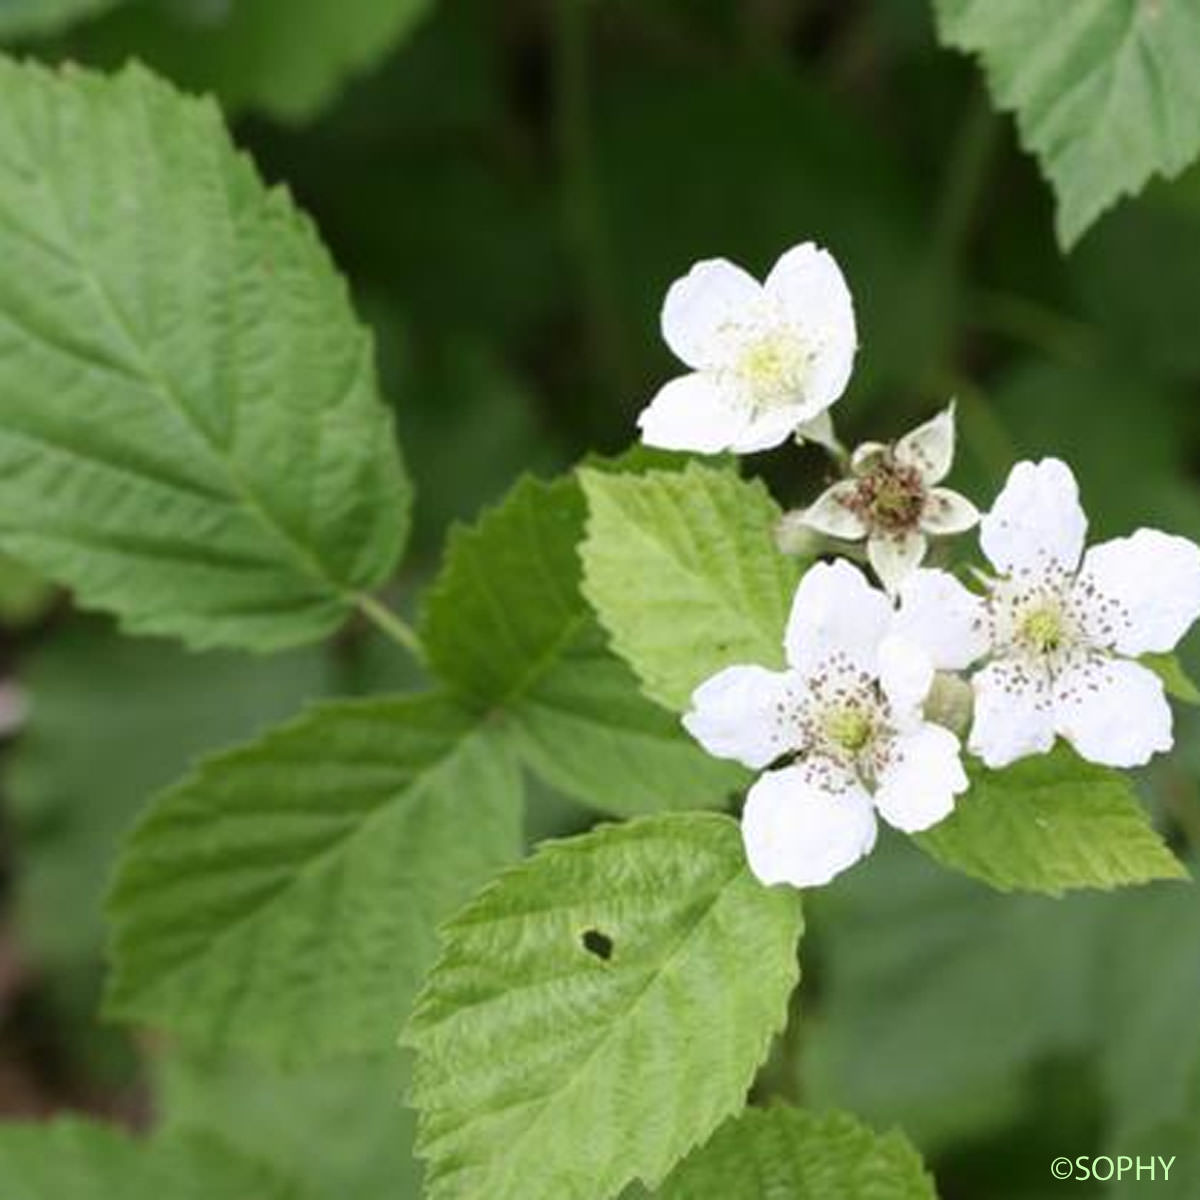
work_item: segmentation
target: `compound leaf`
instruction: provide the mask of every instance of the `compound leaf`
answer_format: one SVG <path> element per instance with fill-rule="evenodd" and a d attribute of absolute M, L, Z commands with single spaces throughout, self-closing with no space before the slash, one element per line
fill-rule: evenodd
<path fill-rule="evenodd" d="M 577 548 L 583 536 L 586 507 L 578 482 L 570 477 L 548 484 L 524 478 L 503 502 L 470 528 L 458 528 L 451 536 L 443 571 L 427 600 L 422 633 L 432 667 L 470 704 L 507 718 L 527 762 L 553 785 L 599 809 L 623 815 L 660 809 L 712 805 L 741 782 L 741 772 L 704 754 L 683 732 L 677 717 L 644 697 L 631 670 L 608 650 L 605 637 L 580 590 L 581 574 Z"/>
<path fill-rule="evenodd" d="M 643 475 L 617 475 L 588 470 L 580 473 L 590 513 L 583 547 L 584 591 L 610 635 L 614 649 L 636 670 L 648 694 L 674 710 L 685 707 L 695 686 L 723 667 L 739 662 L 781 667 L 784 626 L 800 571 L 799 564 L 777 552 L 772 536 L 780 512 L 760 483 L 745 482 L 729 471 L 693 464 L 681 472 L 653 472 Z"/>

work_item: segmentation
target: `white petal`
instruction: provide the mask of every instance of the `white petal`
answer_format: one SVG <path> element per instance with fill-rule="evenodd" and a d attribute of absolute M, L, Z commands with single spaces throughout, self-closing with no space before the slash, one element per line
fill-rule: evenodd
<path fill-rule="evenodd" d="M 638 417 L 643 443 L 659 448 L 714 453 L 727 450 L 745 429 L 749 414 L 744 408 L 739 408 L 736 390 L 724 389 L 713 375 L 693 373 L 672 380 L 661 388 L 649 406 Z"/>
<path fill-rule="evenodd" d="M 826 883 L 870 852 L 875 842 L 876 823 L 870 798 L 859 788 L 837 793 L 823 792 L 806 783 L 802 769 L 791 767 L 766 773 L 749 791 L 742 817 L 742 834 L 749 864 L 756 877 L 765 884 L 787 883 L 801 888 Z"/>
<path fill-rule="evenodd" d="M 896 534 L 873 532 L 868 542 L 868 559 L 887 591 L 894 593 L 908 575 L 918 567 L 923 560 L 927 549 L 927 538 L 917 530 Z"/>
<path fill-rule="evenodd" d="M 763 294 L 762 286 L 744 270 L 724 258 L 697 262 L 689 272 L 671 285 L 664 302 L 661 318 L 661 326 L 664 339 L 675 355 L 686 364 L 697 370 L 727 365 L 731 341 L 728 335 L 730 329 L 756 322 Z"/>
<path fill-rule="evenodd" d="M 1076 569 L 1082 552 L 1087 522 L 1079 501 L 1078 487 L 1070 468 L 1060 460 L 1049 458 L 1036 463 L 1024 461 L 1014 466 L 1002 491 L 989 513 L 982 518 L 980 539 L 983 552 L 998 571 L 1008 574 L 1024 569 L 1040 569 L 1052 564 L 1068 570 Z"/>
<path fill-rule="evenodd" d="M 816 350 L 806 387 L 806 396 L 819 412 L 842 396 L 850 377 L 857 346 L 857 335 L 852 299 L 842 272 L 833 256 L 811 243 L 804 243 L 783 254 L 765 280 L 764 295 L 781 311 L 785 321 L 802 331 Z"/>
<path fill-rule="evenodd" d="M 1052 747 L 1054 739 L 1054 716 L 1052 698 L 1048 690 L 1039 690 L 1020 667 L 1008 661 L 998 661 L 990 664 L 974 675 L 972 682 L 975 695 L 974 717 L 968 748 L 989 767 L 1000 768 L 1027 756 L 1046 752 Z"/>
<path fill-rule="evenodd" d="M 753 769 L 762 769 L 785 752 L 796 749 L 795 739 L 790 736 L 795 727 L 800 684 L 786 673 L 774 672 L 758 666 L 731 666 L 705 681 L 692 695 L 692 709 L 683 718 L 684 727 L 711 755 L 736 760 Z"/>
<path fill-rule="evenodd" d="M 940 482 L 948 473 L 952 464 L 955 445 L 954 403 L 932 419 L 904 436 L 896 443 L 895 458 L 901 465 L 914 468 L 919 472 L 925 482 L 931 485 Z"/>
<path fill-rule="evenodd" d="M 919 569 L 908 576 L 899 588 L 899 606 L 892 628 L 893 635 L 913 642 L 927 652 L 937 670 L 950 671 L 965 669 L 988 649 L 985 602 L 969 591 L 952 575 L 943 570 Z"/>
<path fill-rule="evenodd" d="M 1056 728 L 1085 760 L 1114 767 L 1133 767 L 1145 764 L 1154 753 L 1169 750 L 1173 744 L 1171 711 L 1160 679 L 1151 671 L 1136 663 L 1119 659 L 1097 662 L 1067 671 L 1056 683 Z"/>
<path fill-rule="evenodd" d="M 792 437 L 811 414 L 811 407 L 804 402 L 797 405 L 769 406 L 758 409 L 749 406 L 750 415 L 743 428 L 730 444 L 730 449 L 737 453 L 751 453 L 776 447 Z"/>
<path fill-rule="evenodd" d="M 1076 593 L 1081 596 L 1094 634 L 1101 637 L 1121 653 L 1132 656 L 1172 650 L 1200 614 L 1200 549 L 1188 539 L 1142 528 L 1131 536 L 1098 544 L 1087 551 Z M 1120 612 L 1104 605 L 1104 601 L 1116 602 Z M 1097 593 L 1095 597 L 1085 595 L 1092 585 Z"/>
<path fill-rule="evenodd" d="M 855 474 L 862 474 L 874 467 L 879 459 L 887 456 L 890 448 L 884 443 L 870 441 L 861 444 L 855 449 L 851 457 L 851 471 Z"/>
<path fill-rule="evenodd" d="M 881 688 L 898 720 L 906 725 L 919 718 L 920 711 L 928 694 L 934 678 L 934 667 L 927 654 L 912 642 L 893 636 L 884 637 L 879 648 L 879 675 Z"/>
<path fill-rule="evenodd" d="M 785 638 L 788 663 L 807 674 L 835 654 L 844 654 L 856 668 L 875 674 L 877 650 L 891 620 L 891 608 L 886 596 L 871 586 L 860 569 L 841 559 L 831 563 L 817 563 L 803 576 L 794 598 Z"/>
<path fill-rule="evenodd" d="M 816 416 L 800 425 L 796 431 L 796 436 L 799 441 L 810 441 L 835 453 L 844 453 L 842 446 L 836 435 L 830 410 L 826 409 Z"/>
<path fill-rule="evenodd" d="M 958 493 L 946 488 L 934 487 L 929 491 L 921 518 L 921 528 L 927 533 L 938 536 L 960 534 L 974 527 L 980 520 L 980 513 L 973 503 Z"/>
<path fill-rule="evenodd" d="M 954 797 L 967 789 L 968 781 L 960 761 L 960 745 L 957 738 L 947 730 L 932 724 L 924 724 L 918 729 L 897 739 L 892 752 L 892 761 L 882 774 L 874 798 L 875 807 L 888 823 L 905 832 L 915 832 L 929 828 L 950 814 L 954 806 Z"/>
<path fill-rule="evenodd" d="M 857 485 L 851 481 L 839 481 L 826 490 L 803 514 L 803 520 L 806 525 L 828 536 L 851 541 L 864 538 L 868 531 L 867 523 L 851 506 L 857 494 Z"/>

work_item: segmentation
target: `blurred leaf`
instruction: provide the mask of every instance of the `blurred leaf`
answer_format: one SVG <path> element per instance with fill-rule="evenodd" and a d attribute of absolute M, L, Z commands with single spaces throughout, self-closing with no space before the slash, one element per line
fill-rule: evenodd
<path fill-rule="evenodd" d="M 211 1138 L 161 1137 L 140 1145 L 115 1128 L 62 1117 L 49 1124 L 0 1125 L 0 1194 L 14 1200 L 165 1200 L 303 1200 L 300 1187 Z"/>
<path fill-rule="evenodd" d="M 471 1194 L 501 1200 L 561 1200 L 565 1196 L 613 1196 L 636 1177 L 656 1185 L 679 1157 L 740 1106 L 772 1036 L 782 1025 L 797 976 L 796 944 L 801 928 L 799 897 L 788 889 L 764 889 L 746 871 L 737 824 L 725 816 L 693 814 L 645 818 L 546 846 L 529 861 L 505 874 L 446 926 L 444 951 L 419 998 L 405 1038 L 417 1051 L 412 1099 L 420 1112 L 418 1150 L 426 1160 L 430 1200 Z"/>
<path fill-rule="evenodd" d="M 997 772 L 973 763 L 969 768 L 971 789 L 959 799 L 953 814 L 915 840 L 939 861 L 1002 890 L 1025 890 L 1057 895 L 1067 889 L 1085 887 L 1105 889 L 1157 879 L 1189 879 L 1188 873 L 1153 829 L 1126 776 L 1085 762 L 1062 744 L 1049 754 L 1028 758 Z"/>
<path fill-rule="evenodd" d="M 416 509 L 415 550 L 439 554 L 448 526 L 457 520 L 473 520 L 482 507 L 503 494 L 524 469 L 553 472 L 566 466 L 566 457 L 539 423 L 536 397 L 489 346 L 471 338 L 458 337 L 433 345 L 391 346 L 386 336 L 380 346 L 392 350 L 397 363 L 382 362 L 391 391 L 406 398 L 396 418 L 420 501 Z"/>
<path fill-rule="evenodd" d="M 1117 1136 L 1148 1124 L 1175 1119 L 1188 1112 L 1193 1100 L 1193 1085 L 1200 1081 L 1200 890 L 1194 888 L 1158 887 L 1139 892 L 1116 912 L 1108 930 L 1112 959 L 1121 968 L 1103 973 L 1098 980 L 1097 995 L 1105 1033 L 1099 1049 L 1102 1077 L 1110 1102 L 1111 1121 Z M 1184 1147 L 1163 1142 L 1159 1151 L 1168 1153 Z"/>
<path fill-rule="evenodd" d="M 685 708 L 695 687 L 714 672 L 737 662 L 781 667 L 784 629 L 799 573 L 799 564 L 777 552 L 772 533 L 781 513 L 760 482 L 748 483 L 726 471 L 692 464 L 683 472 L 651 472 L 642 476 L 605 474 L 590 469 L 579 472 L 590 510 L 585 543 L 580 549 L 584 565 L 584 591 L 612 639 L 613 648 L 636 670 L 649 696 L 674 709 Z"/>
<path fill-rule="evenodd" d="M 1200 207 L 1191 178 L 1194 170 L 1177 183 L 1153 185 L 1137 204 L 1122 207 L 1102 223 L 1071 258 L 1071 273 L 1082 303 L 1092 321 L 1103 330 L 1103 338 L 1116 359 L 1139 368 L 1143 365 L 1158 375 L 1193 377 L 1200 375 L 1200 339 L 1196 338 L 1191 308 L 1200 271 Z"/>
<path fill-rule="evenodd" d="M 379 1052 L 391 1045 L 420 979 L 436 953 L 436 925 L 520 849 L 521 789 L 519 774 L 502 741 L 446 698 L 423 696 L 330 703 L 242 748 L 210 759 L 158 799 L 124 846 L 109 904 L 112 967 L 107 1006 L 111 1015 L 172 1030 L 207 1048 L 250 1047 L 277 1061 L 299 1064 L 342 1054 Z"/>
<path fill-rule="evenodd" d="M 0 38 L 13 39 L 53 33 L 71 23 L 115 7 L 129 0 L 4 0 L 0 6 Z"/>
<path fill-rule="evenodd" d="M 310 117 L 331 100 L 348 77 L 374 68 L 429 12 L 434 0 L 345 0 L 333 6 L 325 0 L 126 0 L 122 7 L 98 27 L 88 31 L 81 44 L 86 54 L 111 63 L 129 56 L 138 58 L 187 89 L 216 93 L 227 110 L 254 107 L 286 121 L 299 121 Z"/>
<path fill-rule="evenodd" d="M 710 1141 L 678 1166 L 656 1194 L 662 1200 L 761 1200 L 766 1196 L 802 1200 L 937 1200 L 932 1181 L 924 1170 L 919 1156 L 898 1130 L 881 1137 L 849 1115 L 838 1113 L 819 1114 L 783 1107 L 765 1110 L 750 1108 L 721 1127 Z"/>
<path fill-rule="evenodd" d="M 63 970 L 97 959 L 103 938 L 101 899 L 119 840 L 151 795 L 181 774 L 191 757 L 253 734 L 330 689 L 329 672 L 323 655 L 312 649 L 262 660 L 227 653 L 189 654 L 167 643 L 124 639 L 90 624 L 65 628 L 31 655 L 20 676 L 32 703 L 29 721 L 7 764 L 6 782 L 19 840 L 17 913 L 22 937 L 39 963 Z"/>
<path fill-rule="evenodd" d="M 1123 195 L 1137 193 L 1155 173 L 1178 175 L 1200 152 L 1200 131 L 1192 117 L 1200 101 L 1200 79 L 1191 56 L 1200 39 L 1200 10 L 1192 0 L 1174 4 L 1164 0 L 1007 0 L 934 0 L 942 42 L 980 57 L 998 106 L 1015 111 L 1023 145 L 1037 156 L 1058 197 L 1057 231 L 1064 248 L 1073 245 L 1093 221 Z"/>
<path fill-rule="evenodd" d="M 420 1171 L 412 1152 L 415 1116 L 399 1102 L 407 1086 L 407 1070 L 401 1056 L 393 1051 L 384 1059 L 331 1060 L 305 1072 L 276 1072 L 245 1058 L 206 1059 L 195 1055 L 169 1058 L 161 1072 L 163 1125 L 169 1133 L 213 1136 L 265 1162 L 278 1165 L 305 1182 L 305 1200 L 420 1200 Z"/>
<path fill-rule="evenodd" d="M 1200 493 L 1186 479 L 1186 445 L 1179 428 L 1184 401 L 1138 372 L 1100 361 L 1074 366 L 1055 365 L 1036 360 L 1020 364 L 1003 378 L 989 399 L 1016 443 L 1010 457 L 1059 456 L 1069 461 L 1080 482 L 1083 504 L 1089 518 L 1091 539 L 1122 535 L 1141 524 L 1159 525 L 1176 532 L 1200 537 Z M 1182 522 L 1173 516 L 1180 503 L 1171 490 L 1186 487 L 1191 490 L 1190 511 Z"/>
<path fill-rule="evenodd" d="M 633 672 L 607 649 L 605 637 L 580 591 L 581 569 L 576 548 L 583 537 L 586 506 L 578 481 L 571 476 L 548 485 L 525 477 L 499 506 L 488 511 L 474 527 L 457 529 L 450 538 L 444 569 L 427 597 L 422 634 L 433 669 L 469 703 L 492 716 L 506 718 L 529 765 L 555 786 L 602 811 L 625 815 L 668 808 L 706 807 L 718 803 L 744 779 L 740 771 L 705 754 L 684 732 L 677 717 L 642 696 Z"/>
<path fill-rule="evenodd" d="M 0 623 L 6 626 L 19 628 L 36 622 L 48 611 L 54 600 L 55 592 L 53 585 L 21 563 L 0 553 Z"/>
<path fill-rule="evenodd" d="M 1173 654 L 1146 654 L 1139 661 L 1158 675 L 1168 695 L 1182 702 L 1192 705 L 1200 705 L 1200 689 L 1187 674 L 1177 656 Z"/>
<path fill-rule="evenodd" d="M 1047 1055 L 1081 1051 L 1104 1026 L 1095 1001 L 1095 970 L 1111 959 L 1104 934 L 1119 898 L 1092 893 L 1061 900 L 1003 896 L 933 864 L 901 837 L 885 837 L 866 870 L 849 873 L 812 900 L 810 922 L 819 939 L 813 952 L 822 968 L 815 1010 L 808 1013 L 804 1060 L 804 1090 L 814 1103 L 843 1105 L 881 1127 L 898 1121 L 927 1152 L 1004 1126 L 1027 1105 L 1030 1066 Z"/>
<path fill-rule="evenodd" d="M 234 151 L 213 105 L 184 98 L 138 68 L 112 80 L 70 69 L 58 73 L 0 61 L 0 255 L 7 264 L 0 286 L 0 543 L 44 573 L 76 589 L 81 603 L 117 612 L 129 630 L 177 635 L 193 646 L 232 645 L 268 649 L 322 637 L 343 621 L 359 592 L 381 583 L 395 566 L 407 525 L 408 490 L 394 448 L 390 415 L 377 399 L 370 339 L 356 321 L 325 250 L 284 193 L 265 191 L 248 160 Z"/>

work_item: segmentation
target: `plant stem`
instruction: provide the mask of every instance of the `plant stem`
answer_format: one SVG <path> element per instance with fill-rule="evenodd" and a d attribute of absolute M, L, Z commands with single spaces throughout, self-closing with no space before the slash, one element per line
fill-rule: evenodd
<path fill-rule="evenodd" d="M 586 320 L 598 367 L 607 377 L 607 386 L 615 396 L 627 396 L 632 390 L 632 375 L 625 351 L 616 286 L 611 267 L 590 128 L 591 107 L 588 34 L 588 0 L 554 0 L 556 119 L 563 220 L 579 274 Z"/>
<path fill-rule="evenodd" d="M 421 664 L 425 664 L 425 649 L 415 630 L 402 618 L 392 610 L 373 597 L 367 594 L 360 594 L 355 598 L 358 608 L 375 626 L 408 652 Z"/>
<path fill-rule="evenodd" d="M 976 89 L 955 138 L 942 186 L 934 230 L 934 255 L 946 266 L 955 266 L 961 257 L 970 233 L 977 204 L 986 184 L 998 136 L 999 124 L 982 89 Z"/>

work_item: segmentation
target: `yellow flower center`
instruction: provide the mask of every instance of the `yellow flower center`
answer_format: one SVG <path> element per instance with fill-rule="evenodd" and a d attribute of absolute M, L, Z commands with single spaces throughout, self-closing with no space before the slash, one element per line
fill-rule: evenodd
<path fill-rule="evenodd" d="M 1051 653 L 1062 646 L 1066 632 L 1062 611 L 1056 605 L 1044 604 L 1030 611 L 1023 619 L 1020 629 L 1022 638 L 1032 647 L 1040 653 Z"/>
<path fill-rule="evenodd" d="M 756 402 L 769 405 L 786 403 L 795 400 L 802 389 L 810 358 L 808 351 L 802 342 L 793 332 L 775 331 L 758 337 L 744 348 L 737 361 L 737 374 L 748 386 Z"/>
<path fill-rule="evenodd" d="M 836 708 L 827 715 L 825 722 L 825 730 L 829 738 L 842 749 L 854 755 L 864 749 L 874 733 L 874 724 L 870 714 L 857 705 L 851 704 Z"/>

